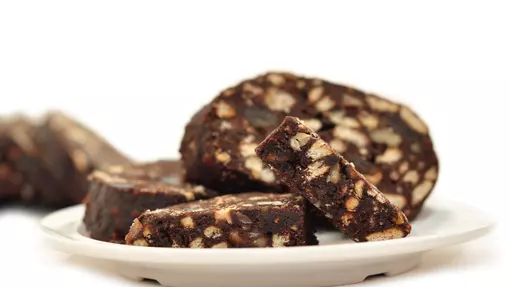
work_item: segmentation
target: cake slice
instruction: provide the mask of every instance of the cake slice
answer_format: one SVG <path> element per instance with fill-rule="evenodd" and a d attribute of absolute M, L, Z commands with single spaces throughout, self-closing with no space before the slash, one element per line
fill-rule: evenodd
<path fill-rule="evenodd" d="M 300 196 L 293 194 L 277 194 L 254 192 L 226 195 L 207 200 L 178 205 L 164 209 L 149 211 L 145 212 L 134 221 L 130 230 L 126 237 L 126 244 L 131 245 L 161 247 L 188 248 L 242 248 L 285 247 L 318 244 L 313 231 L 308 225 L 307 202 Z"/>
<path fill-rule="evenodd" d="M 298 118 L 287 116 L 279 126 L 269 134 L 267 138 L 256 147 L 256 154 L 266 165 L 270 167 L 283 182 L 308 200 L 327 217 L 334 226 L 345 233 L 348 237 L 357 242 L 386 240 L 406 237 L 411 232 L 411 227 L 405 214 L 388 200 L 382 193 L 361 174 L 356 170 L 355 166 L 335 151 L 312 130 L 308 127 Z"/>
<path fill-rule="evenodd" d="M 84 223 L 92 238 L 98 240 L 116 243 L 124 243 L 124 238 L 135 218 L 148 209 L 156 209 L 191 201 L 210 198 L 216 196 L 216 192 L 198 185 L 187 184 L 182 182 L 183 171 L 178 161 L 168 160 L 159 160 L 153 162 L 127 165 L 113 166 L 94 171 L 89 177 L 89 191 L 86 201 L 86 208 Z"/>
<path fill-rule="evenodd" d="M 0 198 L 4 192 L 12 198 L 21 199 L 23 203 L 34 204 L 56 208 L 66 206 L 62 187 L 51 172 L 47 163 L 43 160 L 39 146 L 33 141 L 33 135 L 37 122 L 31 118 L 21 114 L 15 114 L 2 119 L 0 123 Z"/>
<path fill-rule="evenodd" d="M 88 187 L 87 176 L 94 170 L 113 165 L 124 165 L 131 164 L 132 160 L 118 150 L 103 137 L 92 130 L 88 127 L 64 113 L 60 111 L 50 111 L 45 114 L 40 123 L 35 130 L 33 138 L 37 146 L 44 161 L 47 165 L 53 176 L 65 189 L 62 200 L 68 205 L 78 204 L 82 202 L 87 193 Z"/>

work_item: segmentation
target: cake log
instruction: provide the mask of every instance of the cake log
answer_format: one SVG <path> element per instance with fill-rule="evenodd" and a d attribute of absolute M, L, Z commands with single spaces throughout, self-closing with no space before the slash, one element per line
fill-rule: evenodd
<path fill-rule="evenodd" d="M 288 115 L 300 118 L 334 149 L 356 165 L 357 169 L 392 202 L 401 208 L 410 219 L 415 218 L 435 186 L 439 170 L 439 163 L 427 125 L 411 108 L 382 97 L 353 88 L 315 78 L 309 78 L 287 73 L 270 72 L 241 82 L 223 91 L 191 119 L 182 140 L 180 150 L 187 175 L 187 180 L 229 193 L 257 190 L 276 193 L 288 192 L 288 188 L 275 177 L 273 172 L 261 163 L 254 153 L 254 148 Z"/>

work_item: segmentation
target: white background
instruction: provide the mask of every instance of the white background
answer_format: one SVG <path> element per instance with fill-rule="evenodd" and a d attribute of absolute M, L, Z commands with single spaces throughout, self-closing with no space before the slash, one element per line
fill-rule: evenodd
<path fill-rule="evenodd" d="M 144 160 L 178 156 L 177 149 L 185 124 L 193 113 L 222 89 L 240 80 L 270 70 L 284 70 L 356 86 L 410 105 L 428 122 L 441 160 L 440 180 L 434 194 L 457 199 L 478 206 L 499 220 L 498 229 L 489 236 L 471 243 L 429 253 L 418 270 L 393 278 L 377 278 L 360 285 L 367 286 L 428 286 L 448 282 L 464 286 L 508 286 L 508 247 L 509 175 L 509 109 L 507 100 L 510 95 L 510 8 L 504 1 L 424 1 L 420 3 L 408 1 L 353 1 L 349 4 L 338 1 L 180 1 L 17 1 L 0 1 L 0 115 L 22 112 L 36 116 L 50 108 L 63 109 L 102 134 L 122 151 L 137 159 Z M 44 248 L 36 224 L 41 215 L 30 211 L 4 207 L 0 212 L 0 286 L 39 286 L 46 283 L 55 286 L 127 286 L 134 283 L 90 268 Z"/>

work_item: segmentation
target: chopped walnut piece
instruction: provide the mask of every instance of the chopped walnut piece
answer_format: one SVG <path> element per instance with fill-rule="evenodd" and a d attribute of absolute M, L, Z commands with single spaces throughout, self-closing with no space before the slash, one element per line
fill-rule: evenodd
<path fill-rule="evenodd" d="M 226 119 L 234 117 L 236 114 L 236 112 L 234 108 L 225 102 L 224 101 L 220 101 L 219 103 L 218 101 L 217 107 L 216 114 L 219 118 Z"/>
<path fill-rule="evenodd" d="M 311 89 L 308 94 L 308 102 L 310 103 L 314 103 L 318 101 L 323 95 L 324 91 L 323 87 L 316 87 L 312 89 Z"/>
<path fill-rule="evenodd" d="M 418 132 L 423 134 L 427 134 L 428 132 L 428 128 L 426 124 L 412 111 L 408 108 L 406 107 L 402 107 L 400 111 L 400 115 L 403 120 L 412 128 Z"/>
<path fill-rule="evenodd" d="M 202 240 L 202 238 L 198 237 L 192 241 L 189 246 L 191 248 L 204 248 L 204 244 Z"/>
<path fill-rule="evenodd" d="M 214 239 L 220 237 L 221 237 L 222 233 L 221 229 L 215 226 L 209 226 L 204 230 L 204 234 L 207 238 L 211 238 Z"/>
<path fill-rule="evenodd" d="M 288 113 L 295 104 L 296 103 L 296 99 L 290 94 L 286 92 L 279 90 L 271 90 L 271 91 L 267 96 L 265 100 L 265 102 L 268 108 L 273 111 L 283 111 Z"/>

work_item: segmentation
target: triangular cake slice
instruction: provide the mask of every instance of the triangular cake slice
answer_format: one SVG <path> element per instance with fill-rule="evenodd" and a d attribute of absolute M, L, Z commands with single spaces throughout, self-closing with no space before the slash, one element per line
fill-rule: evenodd
<path fill-rule="evenodd" d="M 402 238 L 407 236 L 411 231 L 411 227 L 404 213 L 394 205 L 349 162 L 342 156 L 335 151 L 311 129 L 304 124 L 299 118 L 287 116 L 283 121 L 256 149 L 256 153 L 263 162 L 272 169 L 283 182 L 308 200 L 328 218 L 334 226 L 345 233 L 348 237 L 357 242 L 374 241 Z"/>

